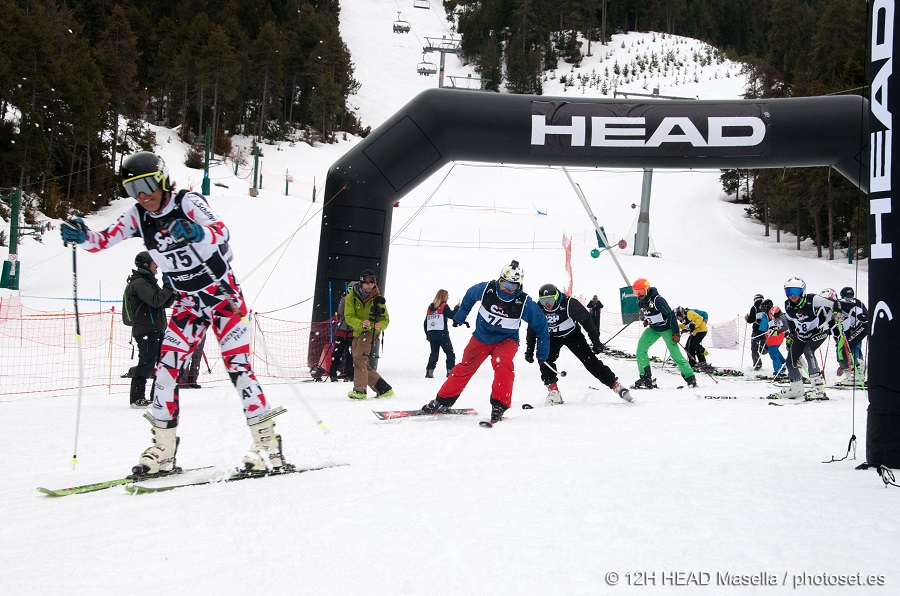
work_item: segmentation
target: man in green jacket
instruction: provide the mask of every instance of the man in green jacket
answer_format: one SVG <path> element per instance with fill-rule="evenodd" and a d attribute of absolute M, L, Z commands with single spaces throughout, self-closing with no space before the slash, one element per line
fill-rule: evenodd
<path fill-rule="evenodd" d="M 638 342 L 636 357 L 640 377 L 631 388 L 638 389 L 656 389 L 656 381 L 652 378 L 648 350 L 656 341 L 662 338 L 672 358 L 689 387 L 697 387 L 695 375 L 680 347 L 680 332 L 676 316 L 664 298 L 660 295 L 655 287 L 651 287 L 647 279 L 639 278 L 634 283 L 632 287 L 641 310 L 640 315 L 645 328 Z"/>
<path fill-rule="evenodd" d="M 374 390 L 377 398 L 391 397 L 394 393 L 391 387 L 380 375 L 377 371 L 369 367 L 369 358 L 373 345 L 388 325 L 390 320 L 384 297 L 379 294 L 375 273 L 367 269 L 361 273 L 359 281 L 347 297 L 344 309 L 344 318 L 353 331 L 353 337 L 351 348 L 354 369 L 353 390 L 348 393 L 348 398 L 362 400 L 367 398 L 367 386 Z"/>

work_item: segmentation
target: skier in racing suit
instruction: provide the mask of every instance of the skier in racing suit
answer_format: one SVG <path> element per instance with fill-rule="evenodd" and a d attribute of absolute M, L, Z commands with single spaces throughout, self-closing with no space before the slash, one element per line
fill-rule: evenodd
<path fill-rule="evenodd" d="M 128 238 L 141 238 L 147 250 L 172 285 L 177 297 L 164 337 L 151 395 L 152 405 L 144 416 L 152 424 L 153 444 L 142 453 L 134 470 L 135 475 L 157 475 L 176 471 L 177 429 L 180 411 L 177 375 L 210 325 L 218 340 L 227 371 L 240 397 L 254 444 L 242 462 L 247 473 L 261 473 L 287 466 L 283 461 L 280 436 L 275 434 L 273 418 L 286 410 L 270 407 L 250 365 L 250 330 L 245 318 L 248 311 L 237 280 L 229 265 L 226 253 L 229 232 L 225 224 L 213 213 L 202 194 L 186 191 L 175 193 L 164 160 L 150 152 L 138 152 L 124 160 L 120 173 L 123 187 L 129 196 L 137 201 L 110 226 L 101 232 L 90 231 L 80 218 L 67 220 L 60 228 L 64 242 L 77 244 L 89 252 L 104 250 Z"/>

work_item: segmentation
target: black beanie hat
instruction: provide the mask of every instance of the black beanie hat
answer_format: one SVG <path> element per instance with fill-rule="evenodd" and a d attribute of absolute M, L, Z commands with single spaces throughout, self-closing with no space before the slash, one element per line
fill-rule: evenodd
<path fill-rule="evenodd" d="M 142 251 L 136 255 L 134 262 L 136 267 L 149 269 L 150 263 L 154 262 L 153 261 L 148 251 Z"/>

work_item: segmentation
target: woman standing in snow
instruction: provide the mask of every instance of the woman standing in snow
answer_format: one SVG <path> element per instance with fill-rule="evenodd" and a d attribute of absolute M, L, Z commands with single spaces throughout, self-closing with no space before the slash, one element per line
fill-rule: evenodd
<path fill-rule="evenodd" d="M 426 368 L 426 378 L 432 378 L 439 356 L 442 349 L 446 357 L 446 368 L 448 378 L 455 365 L 455 355 L 449 333 L 448 321 L 452 320 L 459 306 L 451 309 L 447 303 L 449 296 L 448 290 L 440 289 L 436 294 L 434 299 L 428 306 L 424 323 L 426 337 L 430 344 L 431 351 Z"/>

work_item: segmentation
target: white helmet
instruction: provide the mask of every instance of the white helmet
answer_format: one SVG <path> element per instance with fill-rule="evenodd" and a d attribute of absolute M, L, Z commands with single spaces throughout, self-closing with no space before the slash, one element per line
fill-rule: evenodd
<path fill-rule="evenodd" d="M 820 296 L 834 301 L 838 299 L 838 294 L 834 289 L 830 288 L 826 288 L 819 293 Z"/>
<path fill-rule="evenodd" d="M 802 278 L 798 277 L 791 277 L 785 282 L 784 287 L 786 290 L 790 288 L 800 288 L 805 294 L 806 288 L 806 283 Z"/>
<path fill-rule="evenodd" d="M 524 279 L 524 271 L 516 260 L 512 260 L 510 264 L 505 266 L 501 269 L 500 280 L 503 280 L 516 283 L 522 283 Z"/>

